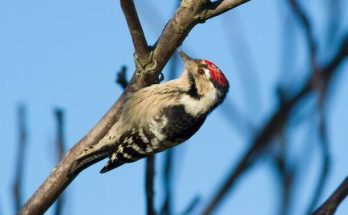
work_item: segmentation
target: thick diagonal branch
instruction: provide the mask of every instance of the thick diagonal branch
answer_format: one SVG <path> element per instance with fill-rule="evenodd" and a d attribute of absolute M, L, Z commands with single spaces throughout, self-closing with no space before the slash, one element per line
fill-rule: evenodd
<path fill-rule="evenodd" d="M 119 115 L 119 111 L 123 104 L 125 100 L 125 95 L 129 92 L 126 89 L 119 99 L 109 110 L 91 131 L 83 138 L 72 148 L 68 152 L 55 168 L 44 182 L 30 198 L 21 209 L 17 214 L 24 214 L 28 215 L 35 214 L 43 214 L 53 203 L 57 199 L 67 186 L 71 183 L 78 173 L 75 169 L 76 163 L 76 158 L 82 153 L 85 148 L 90 146 L 98 142 L 107 132 L 116 121 Z"/>

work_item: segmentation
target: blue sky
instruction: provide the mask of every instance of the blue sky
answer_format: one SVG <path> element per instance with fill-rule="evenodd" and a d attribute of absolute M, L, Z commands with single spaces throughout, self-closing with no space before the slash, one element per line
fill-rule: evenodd
<path fill-rule="evenodd" d="M 116 72 L 124 64 L 133 72 L 133 48 L 127 26 L 118 2 L 114 0 L 99 1 L 83 0 L 70 1 L 16 0 L 0 0 L 0 96 L 2 103 L 0 110 L 0 132 L 2 139 L 0 146 L 0 167 L 2 171 L 0 183 L 0 214 L 14 214 L 10 193 L 14 173 L 16 146 L 16 107 L 20 102 L 28 106 L 29 148 L 25 168 L 25 199 L 29 197 L 47 176 L 55 164 L 54 132 L 55 128 L 53 109 L 61 106 L 66 112 L 66 140 L 69 148 L 94 126 L 121 93 L 121 89 L 114 82 Z M 184 42 L 182 49 L 192 56 L 198 58 L 206 58 L 217 64 L 230 80 L 231 87 L 227 100 L 241 110 L 257 128 L 267 119 L 277 106 L 274 88 L 279 79 L 284 76 L 281 66 L 283 17 L 285 5 L 275 0 L 254 0 L 228 13 L 195 27 Z M 201 207 L 207 202 L 231 165 L 235 164 L 247 147 L 252 137 L 235 129 L 225 117 L 227 105 L 223 105 L 212 113 L 200 131 L 190 140 L 176 149 L 175 184 L 175 213 L 182 211 L 190 200 L 197 195 L 202 196 Z M 144 161 L 129 164 L 107 174 L 98 174 L 105 160 L 81 173 L 67 189 L 68 196 L 65 214 L 145 214 L 144 187 Z M 275 214 L 278 206 L 277 185 L 269 160 L 264 159 L 244 176 L 216 214 Z M 325 192 L 325 196 L 332 192 L 348 173 L 347 143 L 348 101 L 346 94 L 348 90 L 347 60 L 340 68 L 341 72 L 328 107 L 328 123 L 331 152 L 333 157 L 331 174 Z M 149 45 L 153 44 L 161 32 L 165 23 L 173 14 L 175 4 L 156 0 L 146 2 L 137 0 L 136 4 Z M 307 168 L 302 176 L 305 181 L 296 186 L 302 195 L 296 197 L 300 203 L 295 212 L 302 212 L 311 193 L 319 166 L 319 151 L 309 152 Z M 302 35 L 298 35 L 296 45 L 298 51 L 293 68 L 297 73 L 304 72 L 308 62 Z M 303 148 L 307 131 L 313 124 L 305 123 L 289 133 L 289 139 L 293 142 L 295 151 Z M 256 97 L 252 106 L 243 89 L 256 87 L 241 74 L 249 63 L 253 65 L 252 74 L 259 82 L 259 89 L 252 94 Z M 309 8 L 312 20 L 316 21 L 315 32 L 323 32 L 323 7 L 318 6 Z M 238 55 L 244 53 L 234 41 L 238 41 L 240 31 L 249 48 L 247 61 L 238 61 Z M 163 195 L 159 175 L 156 179 L 156 204 L 160 205 Z M 336 214 L 348 214 L 348 204 L 344 203 Z M 296 82 L 293 74 L 285 73 L 287 82 Z M 341 29 L 347 29 L 348 17 L 344 14 Z M 159 155 L 157 167 L 164 156 Z M 306 6 L 317 1 L 311 0 Z M 346 2 L 344 8 L 348 10 Z"/>

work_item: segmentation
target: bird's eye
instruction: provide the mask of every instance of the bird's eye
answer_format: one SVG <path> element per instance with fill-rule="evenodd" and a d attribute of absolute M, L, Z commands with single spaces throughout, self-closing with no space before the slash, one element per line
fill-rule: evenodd
<path fill-rule="evenodd" d="M 205 74 L 203 69 L 198 69 L 198 74 L 201 75 Z"/>

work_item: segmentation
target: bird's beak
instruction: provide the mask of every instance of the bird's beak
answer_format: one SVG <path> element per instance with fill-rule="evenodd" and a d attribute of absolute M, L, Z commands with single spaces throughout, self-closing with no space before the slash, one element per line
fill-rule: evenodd
<path fill-rule="evenodd" d="M 191 58 L 182 51 L 179 51 L 179 54 L 185 63 L 188 63 L 193 61 Z"/>

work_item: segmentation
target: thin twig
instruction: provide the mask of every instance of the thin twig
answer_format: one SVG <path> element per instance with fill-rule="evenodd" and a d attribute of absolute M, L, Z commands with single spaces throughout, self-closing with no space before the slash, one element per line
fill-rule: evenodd
<path fill-rule="evenodd" d="M 304 10 L 300 6 L 297 1 L 298 0 L 289 0 L 289 2 L 294 13 L 299 20 L 303 27 L 306 39 L 307 44 L 309 48 L 310 60 L 312 71 L 316 71 L 316 65 L 317 51 L 317 47 L 314 36 L 310 20 Z"/>
<path fill-rule="evenodd" d="M 279 139 L 280 148 L 278 154 L 275 155 L 273 161 L 277 175 L 281 184 L 281 188 L 280 190 L 282 197 L 280 206 L 280 210 L 279 214 L 285 215 L 289 214 L 290 210 L 293 183 L 295 170 L 289 166 L 289 162 L 287 162 L 287 155 L 288 151 L 287 142 L 284 131 L 284 127 L 279 133 Z"/>
<path fill-rule="evenodd" d="M 161 210 L 161 215 L 168 215 L 172 214 L 172 203 L 173 199 L 172 194 L 172 180 L 173 166 L 173 162 L 174 150 L 172 149 L 169 150 L 165 152 L 165 157 L 163 173 L 163 179 L 164 189 L 165 195 L 163 204 Z"/>
<path fill-rule="evenodd" d="M 331 160 L 329 150 L 329 146 L 327 134 L 326 124 L 324 120 L 323 116 L 321 116 L 319 120 L 319 127 L 320 143 L 319 145 L 322 157 L 322 165 L 320 169 L 320 172 L 319 179 L 317 183 L 316 188 L 312 196 L 312 198 L 309 204 L 306 215 L 307 214 L 311 214 L 309 213 L 314 209 L 323 193 L 327 179 L 329 173 Z M 320 115 L 322 115 L 323 114 L 321 112 Z"/>
<path fill-rule="evenodd" d="M 133 0 L 120 0 L 120 3 L 126 19 L 128 26 L 132 39 L 136 54 L 139 59 L 143 59 L 146 58 L 150 51 L 147 42 L 142 28 L 137 13 Z"/>
<path fill-rule="evenodd" d="M 338 187 L 330 197 L 317 209 L 311 214 L 313 215 L 333 215 L 338 207 L 342 202 L 348 195 L 348 178 L 347 176 L 344 180 Z"/>
<path fill-rule="evenodd" d="M 127 68 L 126 66 L 122 66 L 120 70 L 117 72 L 116 83 L 118 84 L 124 89 L 126 88 L 128 84 L 127 77 L 126 78 L 127 74 Z"/>
<path fill-rule="evenodd" d="M 311 200 L 306 214 L 310 214 L 313 210 L 317 204 L 324 190 L 325 185 L 327 181 L 327 178 L 329 173 L 331 160 L 329 146 L 329 142 L 327 133 L 325 113 L 325 101 L 327 93 L 327 85 L 323 79 L 322 80 L 323 76 L 319 74 L 316 79 L 312 80 L 318 82 L 313 84 L 316 88 L 319 95 L 317 106 L 317 111 L 319 116 L 318 125 L 318 131 L 320 139 L 319 141 L 319 145 L 322 157 L 322 166 L 320 169 L 320 174 L 318 182 L 315 191 Z"/>
<path fill-rule="evenodd" d="M 307 81 L 307 82 L 297 94 L 287 101 L 282 104 L 265 125 L 260 132 L 255 138 L 250 147 L 239 161 L 236 166 L 231 169 L 221 186 L 215 194 L 203 212 L 206 215 L 210 214 L 220 205 L 239 177 L 249 169 L 252 167 L 261 156 L 267 146 L 269 146 L 275 136 L 278 132 L 278 128 L 287 121 L 292 110 L 301 100 L 311 92 L 313 92 L 313 87 L 311 79 Z M 338 72 L 337 68 L 348 55 L 348 37 L 345 37 L 337 53 L 327 66 L 322 69 L 322 76 L 323 76 L 327 86 L 329 86 L 332 76 Z"/>
<path fill-rule="evenodd" d="M 338 32 L 339 32 L 339 28 L 341 24 L 344 19 L 342 15 L 343 15 L 345 10 L 344 9 L 345 7 L 341 4 L 344 4 L 344 2 L 339 0 L 328 0 L 325 2 L 327 9 L 328 7 L 328 21 L 326 33 L 326 39 L 325 39 L 327 50 L 332 50 L 330 49 L 332 46 L 332 42 L 337 40 Z"/>
<path fill-rule="evenodd" d="M 58 107 L 54 112 L 56 120 L 56 144 L 57 158 L 58 162 L 62 159 L 66 150 L 64 138 L 64 112 L 62 109 L 58 109 Z M 56 215 L 60 215 L 63 214 L 63 210 L 65 203 L 65 194 L 62 194 L 58 199 L 56 203 L 55 208 L 54 214 Z"/>
<path fill-rule="evenodd" d="M 17 109 L 18 125 L 18 145 L 16 161 L 16 168 L 15 177 L 13 185 L 13 193 L 15 209 L 18 212 L 22 204 L 23 198 L 23 191 L 24 169 L 24 165 L 26 162 L 27 136 L 28 136 L 27 132 L 27 128 L 26 123 L 27 125 L 26 107 L 22 104 L 20 104 Z"/>
<path fill-rule="evenodd" d="M 293 82 L 294 78 L 294 73 L 293 73 L 296 60 L 296 53 L 297 49 L 296 43 L 295 24 L 292 18 L 291 14 L 287 13 L 283 8 L 279 8 L 280 14 L 285 17 L 280 21 L 282 21 L 281 26 L 281 44 L 280 48 L 281 56 L 279 67 L 279 85 L 277 89 L 280 101 L 286 99 L 288 91 L 287 87 L 294 87 L 290 84 L 288 84 Z M 283 3 L 283 1 L 278 1 L 279 3 Z"/>
<path fill-rule="evenodd" d="M 151 156 L 146 159 L 146 174 L 145 183 L 146 199 L 147 211 L 147 215 L 156 215 L 155 209 L 154 206 L 154 183 L 155 165 L 155 156 Z"/>
<path fill-rule="evenodd" d="M 215 1 L 210 3 L 209 5 L 209 9 L 205 12 L 203 17 L 204 19 L 205 20 L 211 18 L 212 18 L 221 14 L 242 4 L 247 2 L 251 0 L 218 0 L 220 1 Z"/>

